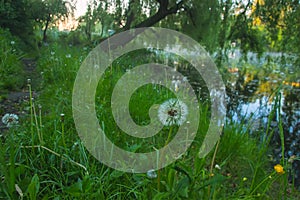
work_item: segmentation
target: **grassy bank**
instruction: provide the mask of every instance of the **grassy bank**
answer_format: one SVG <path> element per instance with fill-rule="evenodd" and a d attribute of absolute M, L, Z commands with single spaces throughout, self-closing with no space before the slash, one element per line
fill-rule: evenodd
<path fill-rule="evenodd" d="M 111 169 L 102 164 L 91 155 L 84 146 L 77 133 L 72 116 L 72 89 L 77 72 L 81 64 L 91 49 L 90 47 L 65 46 L 57 44 L 42 47 L 37 63 L 40 85 L 33 88 L 29 80 L 25 88 L 30 97 L 35 90 L 39 93 L 38 97 L 22 103 L 19 108 L 25 112 L 19 117 L 19 123 L 2 133 L 0 149 L 0 198 L 7 199 L 142 199 L 291 199 L 300 198 L 290 179 L 293 174 L 291 168 L 291 161 L 283 155 L 280 163 L 274 163 L 268 155 L 272 154 L 270 140 L 273 135 L 273 130 L 263 131 L 255 136 L 251 135 L 248 127 L 242 123 L 234 123 L 227 120 L 220 140 L 212 152 L 204 158 L 198 158 L 198 151 L 209 124 L 210 109 L 209 102 L 201 102 L 199 106 L 200 120 L 196 138 L 186 153 L 174 163 L 159 171 L 155 171 L 150 174 L 136 174 L 126 173 Z M 147 63 L 144 52 L 134 52 L 129 56 L 125 56 L 114 62 L 112 68 L 106 71 L 104 77 L 99 83 L 96 95 L 96 112 L 101 126 L 111 140 L 121 148 L 134 152 L 142 152 L 163 146 L 168 136 L 169 127 L 164 127 L 157 136 L 150 139 L 133 139 L 120 130 L 113 119 L 110 102 L 110 95 L 118 79 L 132 66 Z M 157 85 L 150 84 L 140 88 L 132 97 L 129 105 L 131 114 L 135 122 L 140 125 L 149 124 L 148 111 L 151 105 L 163 102 L 175 96 L 171 91 Z M 279 107 L 276 103 L 273 108 L 273 116 Z M 282 141 L 285 140 L 281 132 Z M 166 59 L 161 58 L 161 63 Z M 2 110 L 1 117 L 5 114 Z M 175 126 L 174 131 L 179 127 Z"/>

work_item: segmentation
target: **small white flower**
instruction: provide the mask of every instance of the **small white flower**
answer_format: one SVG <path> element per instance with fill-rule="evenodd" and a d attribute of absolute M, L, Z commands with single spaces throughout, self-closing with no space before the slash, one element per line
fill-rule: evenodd
<path fill-rule="evenodd" d="M 15 41 L 12 41 L 10 42 L 12 46 L 13 45 L 15 44 Z"/>
<path fill-rule="evenodd" d="M 188 109 L 186 104 L 181 101 L 177 99 L 170 99 L 161 104 L 158 110 L 158 116 L 162 124 L 166 126 L 177 125 L 181 125 L 186 121 L 186 117 L 188 113 Z"/>
<path fill-rule="evenodd" d="M 18 119 L 19 119 L 17 115 L 15 114 L 10 114 L 9 113 L 5 114 L 2 118 L 2 120 L 3 124 L 4 124 L 8 127 L 12 127 L 14 125 L 18 124 Z"/>
<path fill-rule="evenodd" d="M 154 169 L 150 169 L 152 170 L 147 171 L 147 177 L 151 179 L 153 179 L 157 178 L 157 174 Z"/>
<path fill-rule="evenodd" d="M 221 168 L 217 163 L 215 166 L 216 169 L 221 170 Z"/>
<path fill-rule="evenodd" d="M 66 57 L 67 58 L 71 58 L 71 54 L 67 54 Z"/>
<path fill-rule="evenodd" d="M 55 52 L 53 51 L 50 52 L 51 55 L 55 55 Z"/>

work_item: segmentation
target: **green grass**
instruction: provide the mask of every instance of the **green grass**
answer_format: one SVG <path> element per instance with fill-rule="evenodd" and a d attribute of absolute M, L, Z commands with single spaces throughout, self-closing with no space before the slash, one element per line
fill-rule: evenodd
<path fill-rule="evenodd" d="M 160 170 L 159 187 L 157 178 L 151 179 L 145 174 L 134 174 L 117 171 L 103 165 L 90 154 L 84 146 L 77 133 L 72 116 L 72 90 L 77 71 L 90 49 L 53 44 L 48 47 L 42 47 L 38 61 L 38 69 L 41 74 L 41 83 L 40 88 L 31 88 L 40 90 L 40 97 L 27 105 L 23 105 L 24 109 L 30 107 L 25 114 L 20 120 L 19 126 L 11 128 L 2 138 L 2 143 L 0 147 L 0 199 L 167 199 L 278 199 L 282 197 L 286 199 L 296 199 L 297 192 L 288 184 L 287 179 L 288 172 L 282 175 L 275 172 L 273 168 L 273 164 L 267 156 L 270 151 L 269 137 L 273 135 L 268 133 L 266 141 L 261 141 L 261 137 L 251 135 L 244 125 L 230 122 L 226 123 L 218 146 L 204 158 L 198 158 L 198 153 L 201 143 L 208 128 L 210 112 L 209 102 L 204 102 L 199 105 L 200 119 L 198 132 L 194 141 L 184 156 L 164 169 Z M 100 125 L 115 144 L 129 151 L 136 152 L 146 152 L 164 145 L 169 130 L 166 126 L 155 137 L 148 139 L 137 139 L 123 133 L 117 126 L 112 116 L 110 104 L 110 95 L 114 86 L 119 78 L 124 74 L 129 64 L 133 67 L 148 62 L 143 52 L 133 52 L 132 54 L 122 57 L 112 65 L 113 73 L 108 69 L 103 78 L 99 83 L 96 95 L 96 110 Z M 150 122 L 148 111 L 151 105 L 162 102 L 175 96 L 169 89 L 156 85 L 148 84 L 138 89 L 131 98 L 129 108 L 133 119 L 137 124 L 144 125 Z M 286 171 L 290 167 L 284 158 L 281 163 Z M 279 109 L 277 104 L 273 109 Z"/>
<path fill-rule="evenodd" d="M 1 48 L 0 55 L 0 96 L 6 93 L 3 91 L 14 90 L 19 89 L 24 83 L 25 78 L 24 77 L 24 73 L 20 59 L 21 58 L 23 57 L 23 53 L 20 49 L 18 41 L 20 41 L 15 37 L 14 37 L 6 30 L 4 30 L 0 28 L 0 50 Z"/>

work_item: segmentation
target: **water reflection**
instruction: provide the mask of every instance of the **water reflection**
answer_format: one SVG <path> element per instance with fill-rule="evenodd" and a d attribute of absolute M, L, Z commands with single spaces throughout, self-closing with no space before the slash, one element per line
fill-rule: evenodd
<path fill-rule="evenodd" d="M 293 60 L 289 59 L 290 63 L 284 62 L 278 57 L 282 55 L 269 53 L 266 57 L 258 59 L 255 54 L 249 53 L 247 61 L 241 60 L 236 56 L 240 54 L 236 51 L 228 63 L 224 64 L 220 69 L 226 86 L 227 98 L 227 116 L 228 120 L 232 120 L 240 123 L 244 123 L 244 128 L 250 131 L 250 133 L 263 139 L 266 131 L 269 118 L 275 103 L 276 94 L 280 94 L 280 108 L 271 120 L 269 131 L 275 131 L 271 143 L 273 149 L 272 156 L 274 160 L 274 164 L 279 162 L 281 158 L 281 145 L 279 127 L 279 115 L 281 118 L 283 131 L 285 139 L 285 158 L 300 157 L 300 73 L 299 68 L 292 64 Z M 199 96 L 204 100 L 208 100 L 209 96 L 205 83 L 193 69 L 186 66 L 177 70 L 186 75 L 191 82 L 195 90 L 199 92 Z M 300 186 L 300 161 L 295 160 L 292 165 L 296 173 L 294 176 L 296 185 Z"/>
<path fill-rule="evenodd" d="M 225 74 L 227 86 L 228 104 L 228 118 L 237 122 L 244 122 L 252 134 L 260 134 L 267 130 L 267 124 L 271 111 L 274 107 L 276 90 L 280 88 L 279 93 L 281 97 L 280 102 L 280 108 L 271 120 L 270 131 L 274 131 L 274 135 L 271 144 L 273 149 L 273 154 L 274 162 L 278 162 L 281 158 L 281 145 L 279 125 L 279 117 L 281 117 L 282 125 L 285 141 L 284 140 L 285 150 L 285 158 L 289 158 L 300 157 L 300 73 L 296 66 L 289 63 L 285 63 L 279 62 L 278 54 L 269 55 L 264 59 L 257 59 L 252 53 L 250 58 L 247 63 L 235 60 L 231 60 L 230 65 L 234 65 L 241 64 L 239 70 L 230 70 Z M 295 160 L 292 165 L 295 172 L 294 176 L 296 185 L 300 186 L 300 161 Z M 264 134 L 259 136 L 263 138 Z"/>

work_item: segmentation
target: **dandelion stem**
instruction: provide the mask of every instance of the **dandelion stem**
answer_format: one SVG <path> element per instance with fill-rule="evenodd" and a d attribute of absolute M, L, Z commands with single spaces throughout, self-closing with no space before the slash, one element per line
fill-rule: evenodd
<path fill-rule="evenodd" d="M 211 163 L 210 170 L 210 174 L 214 174 L 211 172 L 213 172 L 213 168 L 215 160 L 219 145 L 220 141 L 220 139 L 219 139 L 216 145 L 215 149 Z M 211 185 L 209 185 L 208 188 L 208 197 L 210 197 L 210 193 Z"/>
<path fill-rule="evenodd" d="M 33 102 L 32 106 L 33 104 L 33 111 L 35 122 L 37 132 L 40 144 L 41 142 L 42 144 L 41 134 L 40 136 L 39 126 L 37 118 L 36 110 Z"/>
<path fill-rule="evenodd" d="M 160 191 L 160 187 L 161 175 L 161 169 L 159 169 L 157 172 L 157 190 Z M 164 145 L 164 147 L 168 144 L 171 138 L 171 137 L 173 130 L 173 126 L 171 126 L 169 130 L 168 136 L 166 141 Z M 162 162 L 162 157 L 160 157 L 160 159 L 159 168 L 161 165 L 160 163 L 162 163 L 161 160 Z M 164 156 L 164 150 L 163 148 L 162 153 L 161 155 Z"/>
<path fill-rule="evenodd" d="M 32 145 L 34 145 L 34 138 L 33 123 L 33 105 L 32 94 L 31 79 L 27 79 L 28 87 L 29 91 L 29 95 L 30 111 L 30 119 L 31 133 L 32 141 Z"/>
<path fill-rule="evenodd" d="M 65 128 L 64 119 L 64 115 L 62 112 L 61 117 L 61 127 L 62 141 L 63 145 L 65 148 L 66 150 L 65 136 L 65 132 L 64 134 L 65 130 L 64 132 Z"/>
<path fill-rule="evenodd" d="M 45 143 L 44 142 L 43 140 L 42 125 L 42 114 L 41 109 L 42 109 L 41 105 L 37 106 L 39 107 L 39 120 L 40 132 L 41 144 Z"/>
<path fill-rule="evenodd" d="M 169 131 L 167 139 L 165 143 L 165 146 L 168 144 L 171 138 L 172 133 L 173 129 L 173 126 L 171 126 Z"/>

